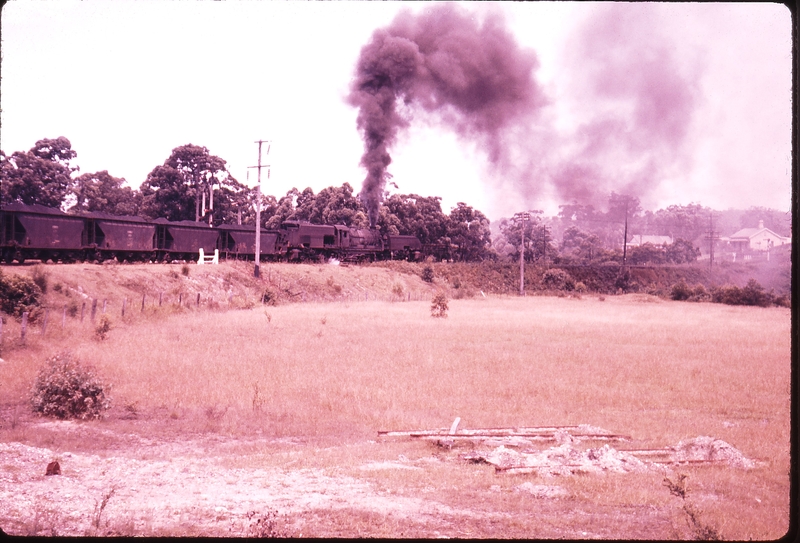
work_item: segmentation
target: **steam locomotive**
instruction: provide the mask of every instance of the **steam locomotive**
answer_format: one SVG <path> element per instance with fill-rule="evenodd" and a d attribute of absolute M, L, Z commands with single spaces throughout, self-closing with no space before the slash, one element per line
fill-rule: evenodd
<path fill-rule="evenodd" d="M 116 260 L 120 262 L 170 262 L 174 260 L 197 260 L 201 248 L 205 254 L 213 254 L 217 249 L 220 258 L 255 260 L 255 225 L 221 225 L 214 227 L 194 221 L 171 221 L 161 218 L 152 221 L 132 216 L 117 216 L 97 212 L 72 215 L 45 206 L 11 203 L 0 209 L 0 255 L 5 263 L 20 262 L 31 260 L 73 262 Z M 285 221 L 278 230 L 261 229 L 260 244 L 260 260 L 289 261 L 321 261 L 332 258 L 351 262 L 399 259 L 413 261 L 421 259 L 422 246 L 418 237 L 407 235 L 383 235 L 376 229 L 361 229 L 338 225 L 320 225 L 296 221 Z"/>

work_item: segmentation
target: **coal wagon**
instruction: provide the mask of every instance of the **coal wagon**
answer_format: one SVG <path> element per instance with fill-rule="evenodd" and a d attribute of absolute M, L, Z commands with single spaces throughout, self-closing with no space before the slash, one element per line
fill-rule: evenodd
<path fill-rule="evenodd" d="M 82 257 L 81 239 L 85 222 L 83 218 L 69 215 L 59 210 L 35 204 L 31 205 L 14 203 L 4 206 L 0 212 L 0 245 L 4 262 L 9 263 L 15 260 L 22 263 L 27 259 L 34 259 L 70 262 Z"/>

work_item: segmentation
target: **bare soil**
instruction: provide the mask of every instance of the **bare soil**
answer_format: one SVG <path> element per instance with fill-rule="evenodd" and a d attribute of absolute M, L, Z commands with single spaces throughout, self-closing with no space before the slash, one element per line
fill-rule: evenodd
<path fill-rule="evenodd" d="M 665 477 L 676 477 L 674 470 L 617 451 L 607 444 L 588 450 L 573 439 L 538 446 L 539 452 L 517 453 L 521 441 L 508 448 L 494 440 L 476 445 L 457 443 L 442 447 L 431 441 L 325 436 L 317 438 L 230 434 L 210 427 L 202 431 L 169 430 L 170 420 L 178 425 L 196 423 L 154 413 L 145 416 L 115 409 L 102 421 L 57 421 L 34 417 L 17 407 L 5 406 L 3 418 L 14 426 L 5 425 L 0 438 L 0 526 L 7 534 L 59 536 L 139 536 L 448 537 L 692 539 L 693 533 L 674 497 L 635 505 L 585 498 L 575 477 L 639 477 L 629 483 L 639 485 L 643 478 L 657 489 Z M 538 466 L 539 474 L 511 475 L 494 468 L 502 464 Z M 59 461 L 61 475 L 45 475 L 49 462 Z M 695 502 L 718 499 L 712 495 L 697 495 Z M 751 467 L 728 463 L 726 469 Z M 584 463 L 576 470 L 575 459 Z"/>

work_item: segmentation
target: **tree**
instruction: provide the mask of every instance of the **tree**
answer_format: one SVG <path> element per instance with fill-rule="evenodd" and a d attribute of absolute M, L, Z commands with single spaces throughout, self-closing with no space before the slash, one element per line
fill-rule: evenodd
<path fill-rule="evenodd" d="M 452 209 L 448 218 L 447 235 L 457 248 L 455 252 L 455 259 L 463 261 L 481 261 L 490 257 L 491 241 L 490 222 L 481 212 L 462 202 L 458 202 L 456 208 Z"/>
<path fill-rule="evenodd" d="M 672 263 L 679 264 L 695 262 L 697 259 L 698 251 L 691 242 L 680 238 L 678 238 L 671 244 L 666 247 L 666 261 Z"/>
<path fill-rule="evenodd" d="M 441 211 L 441 197 L 424 197 L 414 194 L 403 195 L 395 194 L 384 200 L 382 206 L 387 211 L 385 216 L 381 210 L 377 224 L 382 233 L 389 233 L 390 226 L 395 226 L 399 234 L 416 236 L 424 244 L 432 244 L 444 242 L 447 235 L 448 217 Z"/>
<path fill-rule="evenodd" d="M 211 189 L 213 189 L 213 211 L 212 222 L 218 224 L 237 220 L 239 208 L 244 204 L 248 189 L 229 174 L 225 167 L 226 162 L 218 156 L 210 155 L 207 148 L 188 144 L 174 149 L 162 166 L 158 166 L 151 171 L 141 188 L 143 213 L 152 218 L 164 217 L 170 220 L 189 220 L 200 221 L 211 213 Z M 206 209 L 201 210 L 202 194 L 206 195 Z"/>
<path fill-rule="evenodd" d="M 557 252 L 556 248 L 553 244 L 549 226 L 544 223 L 538 214 L 532 214 L 524 222 L 525 229 L 524 234 L 525 247 L 524 260 L 529 263 L 540 260 L 547 256 L 555 256 Z M 514 262 L 518 261 L 520 256 L 520 244 L 522 240 L 522 221 L 501 218 L 500 227 L 502 242 L 498 244 L 499 253 L 504 255 Z"/>
<path fill-rule="evenodd" d="M 111 176 L 105 169 L 104 171 L 84 174 L 73 180 L 69 192 L 76 197 L 76 203 L 68 210 L 73 213 L 90 212 L 103 212 L 115 215 L 138 215 L 141 204 L 141 194 L 128 187 L 123 187 L 124 179 Z"/>
<path fill-rule="evenodd" d="M 209 154 L 208 148 L 189 144 L 174 148 L 169 158 L 165 161 L 164 166 L 168 166 L 178 171 L 182 177 L 184 184 L 188 185 L 189 189 L 187 194 L 194 198 L 195 210 L 194 221 L 200 221 L 206 211 L 201 209 L 201 195 L 204 193 L 208 194 L 208 189 L 214 185 L 227 186 L 235 192 L 241 191 L 245 188 L 229 175 L 225 167 L 226 161 L 217 156 Z"/>
<path fill-rule="evenodd" d="M 192 197 L 189 186 L 185 184 L 182 174 L 174 168 L 167 166 L 157 166 L 148 174 L 147 178 L 140 188 L 142 199 L 141 214 L 152 219 L 162 217 L 171 221 L 191 220 L 195 218 Z"/>
<path fill-rule="evenodd" d="M 69 167 L 69 161 L 78 155 L 72 150 L 70 141 L 63 136 L 55 139 L 40 139 L 28 152 L 15 152 L 9 157 L 0 150 L 0 199 L 3 203 L 18 202 L 26 204 L 39 204 L 51 207 L 61 207 L 70 185 L 72 172 L 79 169 Z"/>

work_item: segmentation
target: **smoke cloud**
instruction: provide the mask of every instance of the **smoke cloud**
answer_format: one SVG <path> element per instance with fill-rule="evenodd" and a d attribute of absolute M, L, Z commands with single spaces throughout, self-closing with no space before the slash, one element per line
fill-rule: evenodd
<path fill-rule="evenodd" d="M 699 98 L 700 61 L 688 62 L 661 24 L 659 5 L 614 3 L 596 6 L 576 29 L 554 77 L 554 97 L 547 97 L 534 76 L 539 64 L 535 51 L 518 46 L 499 13 L 490 13 L 483 20 L 453 4 L 439 4 L 416 15 L 402 11 L 388 27 L 374 31 L 369 43 L 362 48 L 348 102 L 359 109 L 357 124 L 365 142 L 361 165 L 368 171 L 360 196 L 375 224 L 391 161 L 390 150 L 400 131 L 420 117 L 454 130 L 461 138 L 478 145 L 488 159 L 495 196 L 505 210 L 539 207 L 544 193 L 562 203 L 605 204 L 611 191 L 645 198 L 663 182 L 686 175 L 690 168 L 692 125 Z"/>
<path fill-rule="evenodd" d="M 575 130 L 559 135 L 558 158 L 550 166 L 549 179 L 561 200 L 594 203 L 605 201 L 611 191 L 645 197 L 664 181 L 688 172 L 693 118 L 699 101 L 699 62 L 692 66 L 679 62 L 680 52 L 675 42 L 663 33 L 658 12 L 659 5 L 615 4 L 603 5 L 576 30 L 564 62 L 564 80 L 571 99 L 577 106 L 575 116 L 580 119 Z"/>
<path fill-rule="evenodd" d="M 524 121 L 531 118 L 546 104 L 544 94 L 533 78 L 538 62 L 535 52 L 518 46 L 499 14 L 490 14 L 480 23 L 473 15 L 452 4 L 438 4 L 416 16 L 405 10 L 386 28 L 375 31 L 369 43 L 362 48 L 348 102 L 359 109 L 357 125 L 363 136 L 365 149 L 360 163 L 368 171 L 360 196 L 374 225 L 382 198 L 391 157 L 389 151 L 400 130 L 408 126 L 417 110 L 431 115 L 462 137 L 480 144 L 492 166 L 502 168 L 513 163 L 508 144 L 515 126 L 524 130 Z"/>

